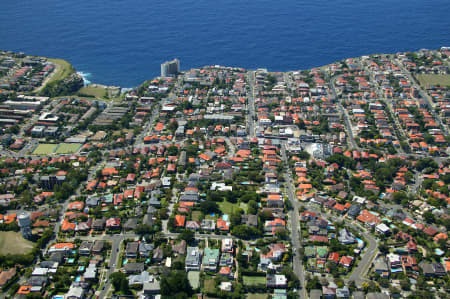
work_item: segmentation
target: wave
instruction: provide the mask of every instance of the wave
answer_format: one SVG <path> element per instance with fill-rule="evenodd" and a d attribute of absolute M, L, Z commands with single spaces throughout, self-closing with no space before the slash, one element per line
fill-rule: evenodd
<path fill-rule="evenodd" d="M 79 74 L 83 79 L 84 85 L 86 86 L 92 83 L 88 78 L 91 77 L 92 74 L 87 72 L 80 71 L 76 73 Z"/>

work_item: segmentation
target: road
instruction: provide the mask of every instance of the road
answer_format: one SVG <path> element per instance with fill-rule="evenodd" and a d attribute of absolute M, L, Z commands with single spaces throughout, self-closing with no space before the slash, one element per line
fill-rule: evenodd
<path fill-rule="evenodd" d="M 425 92 L 423 90 L 412 76 L 410 72 L 406 69 L 400 61 L 396 59 L 395 64 L 400 67 L 403 72 L 408 78 L 414 88 L 418 90 L 421 97 L 421 98 L 425 100 L 427 104 L 429 109 L 428 108 L 429 111 L 433 116 L 437 124 L 443 129 L 443 133 L 445 136 L 449 136 L 449 132 L 448 127 L 444 124 L 442 122 L 440 118 L 435 111 L 433 105 L 433 101 L 429 95 Z"/>
<path fill-rule="evenodd" d="M 143 129 L 139 136 L 138 135 L 135 139 L 135 145 L 138 146 L 142 146 L 144 143 L 144 138 L 148 135 L 152 128 L 155 120 L 159 113 L 160 108 L 158 103 L 157 103 L 152 106 L 152 113 L 149 120 L 146 125 Z"/>
<path fill-rule="evenodd" d="M 248 99 L 248 116 L 247 114 L 248 122 L 247 120 L 248 126 L 248 132 L 251 138 L 253 138 L 256 136 L 255 129 L 255 115 L 254 88 L 254 80 L 255 72 L 253 71 L 249 71 L 248 74 L 248 82 L 249 86 Z"/>
<path fill-rule="evenodd" d="M 352 148 L 356 149 L 359 151 L 360 149 L 356 142 L 355 142 L 352 130 L 351 121 L 350 123 L 349 117 L 346 110 L 341 104 L 337 96 L 334 84 L 334 82 L 338 76 L 335 76 L 330 79 L 329 84 L 330 87 L 333 94 L 333 98 L 337 103 L 338 108 L 341 114 L 344 119 L 344 122 L 347 133 L 348 138 L 346 138 L 350 141 Z"/>
<path fill-rule="evenodd" d="M 301 234 L 299 234 L 299 203 L 295 195 L 295 189 L 293 185 L 288 163 L 288 159 L 286 153 L 284 142 L 281 151 L 282 159 L 285 165 L 285 170 L 284 177 L 285 175 L 286 184 L 288 188 L 287 193 L 289 199 L 292 204 L 293 208 L 289 213 L 290 225 L 290 232 L 291 242 L 293 247 L 295 251 L 293 259 L 293 269 L 295 274 L 300 281 L 301 288 L 298 291 L 299 298 L 307 298 L 306 289 L 304 270 L 301 257 L 300 258 L 299 252 L 302 247 L 301 240 Z"/>
<path fill-rule="evenodd" d="M 358 228 L 358 226 L 345 221 L 348 226 L 353 228 L 357 230 L 364 238 L 364 239 L 368 241 L 368 245 L 364 251 L 363 255 L 360 260 L 356 267 L 352 272 L 347 281 L 355 281 L 355 284 L 359 287 L 361 287 L 363 282 L 366 280 L 365 277 L 373 259 L 378 251 L 378 247 L 377 242 L 374 237 L 370 234 Z"/>
<path fill-rule="evenodd" d="M 109 278 L 111 274 L 115 272 L 118 267 L 118 263 L 120 254 L 120 247 L 123 240 L 128 239 L 127 235 L 123 234 L 121 235 L 113 236 L 111 239 L 112 242 L 110 258 L 109 264 L 109 268 L 106 273 L 104 277 L 106 277 L 105 280 L 105 284 L 102 290 L 100 291 L 99 298 L 106 298 L 106 297 L 108 293 L 111 288 L 111 281 Z"/>
<path fill-rule="evenodd" d="M 310 203 L 306 203 L 306 208 L 310 211 L 317 213 L 320 217 L 334 222 L 337 219 L 344 221 L 345 225 L 354 229 L 365 239 L 368 243 L 363 251 L 363 254 L 357 266 L 353 270 L 346 282 L 355 281 L 355 284 L 360 288 L 362 284 L 365 280 L 366 281 L 365 277 L 373 259 L 378 251 L 378 243 L 376 239 L 361 226 L 355 221 L 349 220 L 340 216 L 335 216 L 328 213 L 316 210 L 316 207 Z"/>
<path fill-rule="evenodd" d="M 398 141 L 403 140 L 401 139 L 408 140 L 408 135 L 404 132 L 403 128 L 400 124 L 395 114 L 394 103 L 392 98 L 387 98 L 380 88 L 380 86 L 374 77 L 374 73 L 372 71 L 368 70 L 366 64 L 363 65 L 361 62 L 357 62 L 361 69 L 370 74 L 369 77 L 375 89 L 378 98 L 384 101 L 388 107 L 385 111 L 385 113 L 389 114 L 394 122 L 395 123 L 391 124 L 395 131 Z M 403 154 L 405 153 L 401 145 L 397 150 Z M 401 133 L 404 137 L 402 139 Z"/>

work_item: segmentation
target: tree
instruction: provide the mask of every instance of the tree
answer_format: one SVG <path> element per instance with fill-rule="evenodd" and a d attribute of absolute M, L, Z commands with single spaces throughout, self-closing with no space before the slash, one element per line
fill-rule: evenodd
<path fill-rule="evenodd" d="M 241 209 L 237 209 L 237 210 L 231 213 L 230 217 L 230 221 L 233 226 L 238 225 L 240 224 L 241 220 L 241 215 L 245 212 Z"/>
<path fill-rule="evenodd" d="M 171 271 L 169 275 L 161 276 L 160 286 L 161 290 L 161 295 L 165 298 L 188 298 L 192 296 L 193 292 L 186 275 L 185 271 L 175 270 L 177 271 Z"/>
<path fill-rule="evenodd" d="M 167 152 L 169 156 L 177 156 L 178 154 L 178 147 L 174 145 L 172 145 L 167 148 Z"/>
<path fill-rule="evenodd" d="M 219 213 L 220 211 L 218 204 L 214 201 L 207 200 L 200 203 L 200 209 L 204 214 Z"/>
<path fill-rule="evenodd" d="M 431 172 L 438 169 L 438 164 L 431 158 L 426 158 L 418 161 L 415 165 L 416 169 L 420 171 L 425 170 L 423 169 L 428 169 L 427 173 L 428 172 Z"/>
<path fill-rule="evenodd" d="M 236 236 L 240 238 L 247 239 L 254 237 L 260 236 L 261 234 L 259 230 L 253 227 L 252 227 L 245 225 L 236 225 L 238 226 L 234 226 L 231 232 L 231 234 Z"/>
<path fill-rule="evenodd" d="M 427 223 L 434 223 L 434 216 L 431 211 L 425 211 L 423 214 L 423 216 Z"/>
<path fill-rule="evenodd" d="M 142 235 L 149 234 L 153 232 L 153 230 L 152 226 L 144 224 L 138 224 L 135 229 L 136 234 Z"/>
<path fill-rule="evenodd" d="M 240 200 L 242 201 L 240 202 L 244 202 L 246 203 L 252 201 L 252 200 L 256 202 L 256 201 L 258 197 L 258 196 L 255 191 L 254 193 L 253 191 L 251 192 L 247 192 L 241 196 Z"/>
<path fill-rule="evenodd" d="M 383 243 L 379 245 L 379 249 L 381 253 L 386 254 L 390 251 L 389 250 L 388 246 L 384 243 Z"/>
<path fill-rule="evenodd" d="M 256 201 L 255 200 L 251 200 L 248 202 L 247 209 L 248 214 L 257 214 L 258 209 L 258 205 Z"/>
<path fill-rule="evenodd" d="M 411 286 L 411 284 L 409 280 L 408 279 L 404 279 L 400 281 L 400 285 L 403 291 L 404 289 L 405 291 L 410 290 Z"/>
<path fill-rule="evenodd" d="M 115 290 L 115 292 L 121 292 L 124 294 L 130 294 L 130 292 L 127 277 L 125 273 L 118 271 L 120 272 L 115 272 L 110 275 L 110 278 L 112 283 Z"/>
<path fill-rule="evenodd" d="M 322 287 L 322 285 L 321 285 L 318 277 L 316 276 L 314 276 L 310 281 L 309 279 L 306 285 L 307 290 L 309 291 L 313 289 L 321 289 Z"/>
<path fill-rule="evenodd" d="M 187 230 L 185 230 L 179 234 L 178 239 L 183 240 L 185 240 L 188 244 L 192 243 L 195 239 L 195 233 L 193 231 Z"/>

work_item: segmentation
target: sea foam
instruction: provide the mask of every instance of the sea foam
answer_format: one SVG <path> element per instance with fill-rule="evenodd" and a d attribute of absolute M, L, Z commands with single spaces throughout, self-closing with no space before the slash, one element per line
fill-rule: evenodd
<path fill-rule="evenodd" d="M 78 72 L 77 72 L 83 79 L 84 85 L 86 86 L 92 83 L 88 78 L 91 77 L 91 73 L 80 71 Z"/>

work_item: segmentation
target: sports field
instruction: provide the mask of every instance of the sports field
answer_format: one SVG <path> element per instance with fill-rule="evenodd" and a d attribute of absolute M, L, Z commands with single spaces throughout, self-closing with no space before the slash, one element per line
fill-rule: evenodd
<path fill-rule="evenodd" d="M 82 145 L 83 144 L 77 143 L 60 143 L 55 152 L 57 154 L 71 154 L 75 153 L 79 150 Z"/>
<path fill-rule="evenodd" d="M 23 238 L 20 232 L 6 231 L 0 231 L 0 255 L 15 254 L 26 254 L 30 252 L 34 247 L 34 243 Z"/>
<path fill-rule="evenodd" d="M 59 145 L 55 144 L 39 144 L 35 149 L 33 152 L 34 155 L 48 155 L 53 153 L 57 147 Z"/>
<path fill-rule="evenodd" d="M 243 276 L 243 282 L 245 286 L 263 285 L 267 284 L 266 283 L 266 277 L 264 276 Z"/>
<path fill-rule="evenodd" d="M 418 74 L 420 75 L 416 75 L 418 80 L 419 80 L 421 85 L 425 87 L 433 86 L 437 85 L 444 86 L 450 86 L 450 75 L 446 75 L 428 74 Z"/>

